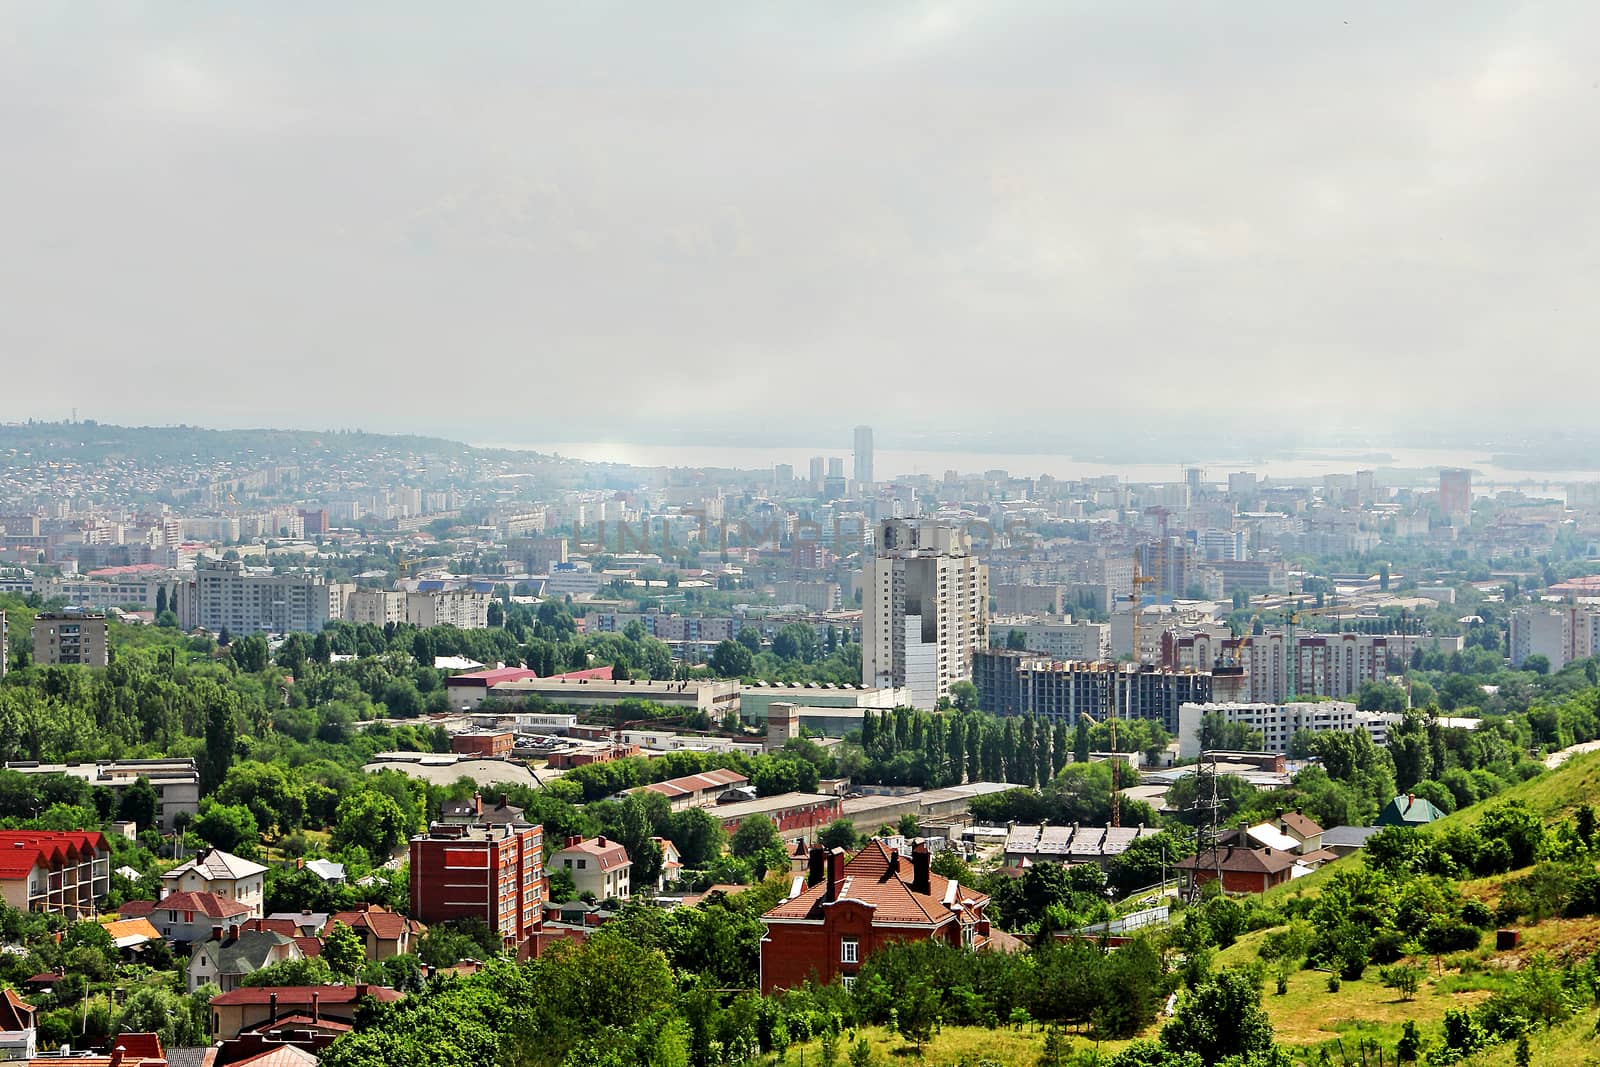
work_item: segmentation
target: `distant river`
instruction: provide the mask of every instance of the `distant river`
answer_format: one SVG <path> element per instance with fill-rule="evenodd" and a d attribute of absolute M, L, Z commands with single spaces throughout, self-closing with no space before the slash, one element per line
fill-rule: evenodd
<path fill-rule="evenodd" d="M 1122 464 L 1062 455 L 883 449 L 875 450 L 874 464 L 879 481 L 903 475 L 941 476 L 951 468 L 967 475 L 998 469 L 1030 478 L 1046 474 L 1066 481 L 1113 474 L 1119 480 L 1142 483 L 1180 481 L 1185 466 L 1199 465 L 1210 482 L 1225 482 L 1228 472 L 1247 471 L 1275 479 L 1318 479 L 1329 474 L 1350 474 L 1359 469 L 1419 473 L 1413 476 L 1380 474 L 1380 483 L 1421 482 L 1420 473 L 1443 467 L 1465 467 L 1474 470 L 1474 491 L 1482 491 L 1497 484 L 1549 489 L 1559 494 L 1563 482 L 1600 480 L 1600 467 L 1564 471 L 1522 471 L 1495 465 L 1485 453 L 1399 448 L 1326 448 L 1273 457 L 1202 460 L 1168 464 L 1152 463 Z M 718 467 L 745 470 L 770 470 L 776 463 L 792 464 L 798 477 L 806 478 L 810 456 L 844 458 L 847 477 L 851 469 L 849 445 L 813 448 L 644 444 L 613 442 L 546 442 L 542 443 L 484 443 L 478 447 L 526 450 L 595 462 L 606 462 L 645 467 Z"/>

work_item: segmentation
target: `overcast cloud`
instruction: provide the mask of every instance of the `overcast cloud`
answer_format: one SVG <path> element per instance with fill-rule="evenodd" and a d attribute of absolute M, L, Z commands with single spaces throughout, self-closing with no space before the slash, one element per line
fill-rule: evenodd
<path fill-rule="evenodd" d="M 610 435 L 685 423 L 1057 426 L 1137 399 L 1147 409 L 1365 424 L 1391 416 L 1530 419 L 1595 389 L 1600 173 L 1600 10 L 1594 3 L 931 3 L 62 4 L 39 1 L 0 9 L 0 287 L 0 418 L 83 416 L 107 421 L 407 429 L 516 441 L 604 426 Z M 476 417 L 508 421 L 516 430 L 468 434 Z"/>

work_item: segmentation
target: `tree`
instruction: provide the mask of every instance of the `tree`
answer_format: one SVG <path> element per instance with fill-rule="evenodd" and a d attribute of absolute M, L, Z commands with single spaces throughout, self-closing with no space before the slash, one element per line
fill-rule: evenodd
<path fill-rule="evenodd" d="M 762 641 L 760 633 L 751 627 L 742 627 L 736 636 L 737 642 L 742 645 L 753 655 L 760 653 L 762 646 Z"/>
<path fill-rule="evenodd" d="M 751 861 L 755 867 L 757 878 L 764 878 L 769 871 L 783 868 L 788 862 L 787 853 L 774 823 L 767 817 L 758 813 L 744 819 L 730 839 L 730 851 L 734 857 Z"/>
<path fill-rule="evenodd" d="M 708 660 L 708 665 L 719 677 L 732 678 L 742 677 L 752 674 L 754 665 L 754 657 L 750 650 L 742 643 L 732 640 L 723 640 L 716 646 Z"/>
<path fill-rule="evenodd" d="M 1413 999 L 1419 987 L 1421 974 L 1418 968 L 1402 964 L 1389 967 L 1385 967 L 1380 970 L 1380 976 L 1384 985 L 1397 991 L 1405 1002 Z"/>
<path fill-rule="evenodd" d="M 1526 657 L 1523 661 L 1521 670 L 1538 675 L 1548 675 L 1551 667 L 1550 660 L 1543 654 L 1535 653 Z"/>
<path fill-rule="evenodd" d="M 1037 1062 L 1039 1067 L 1067 1067 L 1070 1061 L 1070 1043 L 1061 1032 L 1060 1028 L 1052 1025 L 1047 1029 L 1041 1055 Z"/>
<path fill-rule="evenodd" d="M 1090 730 L 1087 721 L 1080 717 L 1076 723 L 1073 750 L 1073 761 L 1084 765 L 1089 762 L 1091 749 L 1090 744 Z"/>
<path fill-rule="evenodd" d="M 797 661 L 811 663 L 816 659 L 817 647 L 816 635 L 814 628 L 803 623 L 790 623 L 781 628 L 773 640 L 772 651 L 779 659 L 789 662 Z"/>
<path fill-rule="evenodd" d="M 338 803 L 332 837 L 335 849 L 359 847 L 380 862 L 389 857 L 414 828 L 399 804 L 387 794 L 368 789 L 348 795 Z"/>
<path fill-rule="evenodd" d="M 204 749 L 200 763 L 201 791 L 203 795 L 215 790 L 226 775 L 232 762 L 237 741 L 237 729 L 233 694 L 217 689 L 215 701 L 206 709 Z"/>
<path fill-rule="evenodd" d="M 971 712 L 977 709 L 979 696 L 977 688 L 971 681 L 963 680 L 953 683 L 950 690 L 951 701 L 960 712 Z"/>
<path fill-rule="evenodd" d="M 919 977 L 909 982 L 902 996 L 895 1001 L 896 1025 L 901 1036 L 914 1044 L 919 1053 L 926 1042 L 931 1039 L 935 1027 L 939 1021 L 940 993 L 927 981 Z"/>
<path fill-rule="evenodd" d="M 213 797 L 206 797 L 201 803 L 197 817 L 190 829 L 210 845 L 246 857 L 254 856 L 259 844 L 259 832 L 255 821 L 249 810 L 241 806 L 220 804 Z"/>
<path fill-rule="evenodd" d="M 354 979 L 365 960 L 365 946 L 360 936 L 343 922 L 335 924 L 324 937 L 322 955 L 335 977 L 346 980 Z"/>
<path fill-rule="evenodd" d="M 853 822 L 845 818 L 838 818 L 831 823 L 818 834 L 818 843 L 828 849 L 839 848 L 847 850 L 853 849 L 856 845 L 857 835 Z"/>
<path fill-rule="evenodd" d="M 1253 977 L 1244 970 L 1231 969 L 1221 971 L 1193 990 L 1180 1004 L 1172 1020 L 1161 1031 L 1160 1042 L 1174 1053 L 1196 1053 L 1205 1064 L 1218 1063 L 1232 1056 L 1243 1058 L 1269 1055 L 1273 1044 L 1273 1031 L 1269 1018 L 1260 1006 L 1260 992 Z"/>
<path fill-rule="evenodd" d="M 140 775 L 134 783 L 124 790 L 118 805 L 118 818 L 127 821 L 133 821 L 141 831 L 156 825 L 158 801 L 157 793 L 146 776 Z"/>
<path fill-rule="evenodd" d="M 240 981 L 240 985 L 247 987 L 280 986 L 311 986 L 331 984 L 335 977 L 326 956 L 311 956 L 277 962 L 246 975 Z M 336 928 L 349 929 L 341 924 Z"/>
<path fill-rule="evenodd" d="M 1012 628 L 1007 633 L 1005 646 L 1007 650 L 1018 651 L 1022 651 L 1026 650 L 1027 641 L 1025 632 L 1019 629 Z"/>

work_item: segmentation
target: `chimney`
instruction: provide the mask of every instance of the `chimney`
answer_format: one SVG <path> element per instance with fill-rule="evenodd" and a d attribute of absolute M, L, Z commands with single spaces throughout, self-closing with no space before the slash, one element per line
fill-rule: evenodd
<path fill-rule="evenodd" d="M 278 1013 L 278 995 L 275 990 L 269 994 L 269 1021 L 275 1021 Z"/>
<path fill-rule="evenodd" d="M 355 986 L 355 995 L 358 1000 L 367 995 L 368 989 L 367 983 L 359 982 Z"/>
<path fill-rule="evenodd" d="M 569 835 L 566 839 L 565 847 L 569 848 L 578 845 L 582 840 L 581 836 L 577 835 Z"/>
<path fill-rule="evenodd" d="M 319 1009 L 320 995 L 320 991 L 314 989 L 311 993 L 311 1019 L 314 1024 L 320 1022 L 320 1013 Z"/>
<path fill-rule="evenodd" d="M 483 809 L 482 798 L 481 793 L 475 791 L 473 798 L 475 814 L 481 816 Z"/>
<path fill-rule="evenodd" d="M 596 840 L 599 847 L 604 848 L 607 846 L 607 838 L 603 835 L 599 835 Z"/>
<path fill-rule="evenodd" d="M 237 939 L 239 935 L 239 928 L 238 924 L 230 924 L 228 928 L 228 940 L 232 941 Z"/>
<path fill-rule="evenodd" d="M 220 942 L 223 938 L 223 933 L 224 931 L 222 926 L 213 926 L 211 930 L 211 939 Z"/>
<path fill-rule="evenodd" d="M 824 899 L 829 902 L 837 900 L 844 880 L 845 854 L 842 848 L 835 847 L 827 854 L 827 888 Z"/>
<path fill-rule="evenodd" d="M 888 869 L 891 874 L 898 874 L 900 855 L 898 848 L 889 850 L 888 861 Z"/>
<path fill-rule="evenodd" d="M 810 848 L 808 858 L 807 887 L 814 886 L 822 882 L 826 874 L 828 851 L 820 845 L 815 845 Z"/>
<path fill-rule="evenodd" d="M 913 879 L 911 885 L 913 892 L 926 895 L 931 893 L 930 871 L 931 867 L 931 853 L 923 841 L 919 838 L 912 850 Z"/>

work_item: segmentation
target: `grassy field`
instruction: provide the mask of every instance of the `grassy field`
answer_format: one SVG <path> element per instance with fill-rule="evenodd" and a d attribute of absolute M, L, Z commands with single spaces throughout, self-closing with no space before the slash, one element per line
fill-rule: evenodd
<path fill-rule="evenodd" d="M 920 1051 L 883 1027 L 867 1027 L 841 1036 L 837 1048 L 838 1067 L 846 1066 L 851 1050 L 859 1039 L 866 1038 L 872 1053 L 872 1063 L 884 1065 L 902 1064 L 932 1067 L 976 1067 L 985 1061 L 1005 1067 L 1034 1067 L 1042 1051 L 1045 1035 L 1043 1028 L 1031 1027 L 1019 1030 L 1004 1026 L 993 1030 L 981 1027 L 944 1027 Z M 812 1041 L 802 1045 L 791 1046 L 782 1058 L 772 1057 L 769 1062 L 789 1067 L 819 1067 L 822 1063 L 820 1041 Z M 1067 1033 L 1071 1052 L 1096 1047 L 1103 1053 L 1113 1053 L 1128 1043 L 1124 1041 L 1094 1042 L 1084 1036 Z"/>

